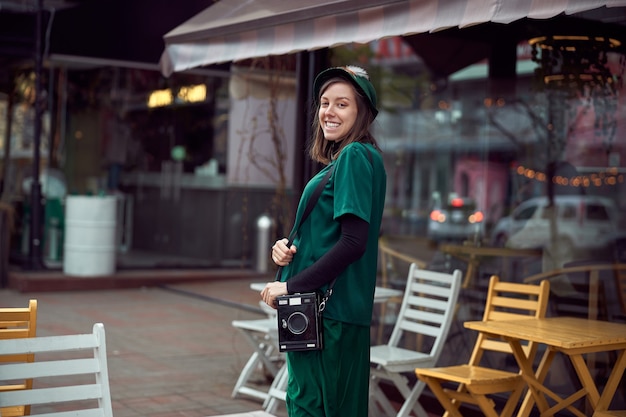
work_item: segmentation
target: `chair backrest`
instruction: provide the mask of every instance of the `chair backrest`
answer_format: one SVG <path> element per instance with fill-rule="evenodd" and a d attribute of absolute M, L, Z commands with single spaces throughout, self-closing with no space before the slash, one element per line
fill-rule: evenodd
<path fill-rule="evenodd" d="M 451 273 L 439 272 L 421 269 L 413 262 L 410 266 L 404 294 L 396 323 L 388 342 L 388 346 L 397 346 L 409 334 L 415 334 L 421 338 L 419 350 L 430 355 L 436 359 L 440 356 L 453 319 L 462 282 L 462 274 L 460 270 L 456 270 Z"/>
<path fill-rule="evenodd" d="M 572 266 L 555 269 L 530 276 L 525 278 L 524 282 L 530 283 L 546 279 L 554 280 L 566 276 L 583 273 L 588 276 L 588 305 L 587 309 L 588 313 L 588 318 L 593 319 L 603 318 L 607 316 L 611 319 L 611 315 L 607 310 L 608 306 L 602 304 L 604 300 L 610 301 L 609 297 L 617 296 L 623 314 L 626 315 L 626 264 L 623 260 L 617 263 L 609 262 L 578 262 Z M 604 288 L 610 288 L 610 282 L 603 278 L 610 277 L 611 273 L 614 276 L 616 289 L 611 288 L 607 295 L 602 294 Z M 553 284 L 553 293 L 556 288 Z"/>
<path fill-rule="evenodd" d="M 497 320 L 511 320 L 530 317 L 541 318 L 546 316 L 550 289 L 548 280 L 544 280 L 537 284 L 528 284 L 500 281 L 499 277 L 494 275 L 490 279 L 483 318 L 484 321 Z M 491 351 L 507 353 L 513 353 L 508 342 L 487 337 L 484 333 L 479 333 L 469 362 L 470 365 L 479 365 L 485 351 Z M 528 343 L 523 346 L 527 357 L 534 357 L 537 347 L 536 343 Z"/>
<path fill-rule="evenodd" d="M 622 315 L 626 317 L 626 266 L 622 265 L 621 269 L 615 269 L 615 283 L 617 291 L 618 298 L 620 302 L 621 311 Z"/>
<path fill-rule="evenodd" d="M 72 410 L 71 415 L 77 417 L 101 416 L 106 417 L 113 417 L 110 394 L 104 325 L 100 323 L 95 323 L 91 334 L 81 334 L 0 340 L 0 355 L 14 355 L 33 354 L 37 355 L 37 361 L 30 363 L 0 363 L 0 379 L 5 380 L 35 379 L 42 378 L 42 384 L 36 384 L 29 390 L 0 392 L 0 402 L 3 406 L 40 405 L 43 412 L 34 415 L 43 416 L 59 415 L 53 406 L 58 402 L 64 411 Z M 87 381 L 87 376 L 93 376 L 92 381 Z"/>
<path fill-rule="evenodd" d="M 37 318 L 37 300 L 31 298 L 28 307 L 0 308 L 0 340 L 18 338 L 31 338 L 36 336 Z M 32 389 L 32 379 L 25 379 L 21 381 L 13 381 L 9 384 L 4 385 L 0 385 L 0 391 Z M 20 354 L 10 356 L 4 355 L 0 356 L 0 363 L 7 362 L 34 362 L 34 354 Z M 0 415 L 26 415 L 30 414 L 30 406 L 22 408 L 13 408 L 10 410 L 4 407 L 0 407 Z"/>
<path fill-rule="evenodd" d="M 382 283 L 383 287 L 393 286 L 395 276 L 400 276 L 400 280 L 404 280 L 404 272 L 413 262 L 420 268 L 426 268 L 428 263 L 415 257 L 396 249 L 392 247 L 391 238 L 386 236 L 379 237 L 379 248 Z M 396 246 L 417 246 L 409 238 L 406 242 L 400 243 Z"/>
<path fill-rule="evenodd" d="M 0 308 L 0 339 L 33 337 L 36 335 L 37 313 L 37 300 L 31 298 L 28 307 L 20 307 Z"/>

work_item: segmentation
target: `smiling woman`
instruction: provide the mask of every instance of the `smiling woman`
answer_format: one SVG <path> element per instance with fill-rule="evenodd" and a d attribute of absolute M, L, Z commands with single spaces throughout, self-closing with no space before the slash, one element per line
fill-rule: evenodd
<path fill-rule="evenodd" d="M 297 221 L 288 238 L 278 239 L 272 248 L 272 259 L 280 268 L 275 282 L 268 282 L 260 294 L 269 307 L 276 308 L 276 301 L 289 294 L 315 292 L 325 295 L 319 309 L 323 347 L 316 343 L 313 349 L 295 349 L 287 352 L 289 383 L 286 390 L 287 409 L 290 416 L 368 416 L 368 388 L 370 373 L 369 353 L 371 324 L 377 273 L 378 240 L 386 192 L 386 172 L 377 142 L 370 132 L 371 125 L 378 112 L 375 92 L 365 71 L 355 67 L 334 67 L 321 72 L 315 79 L 314 86 L 317 116 L 314 120 L 313 136 L 309 153 L 313 160 L 326 165 L 305 187 L 296 216 Z M 279 334 L 284 333 L 284 323 Z"/>
<path fill-rule="evenodd" d="M 330 141 L 337 142 L 344 138 L 350 131 L 353 127 L 357 117 L 358 110 L 356 101 L 353 94 L 350 85 L 343 82 L 339 79 L 332 79 L 326 82 L 329 84 L 320 100 L 320 107 L 318 115 L 320 125 L 324 133 L 326 140 Z"/>

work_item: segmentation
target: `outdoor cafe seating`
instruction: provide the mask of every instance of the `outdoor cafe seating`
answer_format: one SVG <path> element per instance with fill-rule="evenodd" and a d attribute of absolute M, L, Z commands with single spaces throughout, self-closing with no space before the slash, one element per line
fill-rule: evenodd
<path fill-rule="evenodd" d="M 262 301 L 258 303 L 268 317 L 261 319 L 239 320 L 232 321 L 232 326 L 240 331 L 248 341 L 254 350 L 241 372 L 235 385 L 232 394 L 233 399 L 243 394 L 264 401 L 268 398 L 268 392 L 264 391 L 257 385 L 250 384 L 253 377 L 260 372 L 264 378 L 265 374 L 272 379 L 277 377 L 284 361 L 284 355 L 279 352 L 278 343 L 277 319 L 275 310 L 266 305 Z"/>
<path fill-rule="evenodd" d="M 462 417 L 460 407 L 463 403 L 477 405 L 485 416 L 508 417 L 512 415 L 524 389 L 524 381 L 518 372 L 505 371 L 486 366 L 484 361 L 489 355 L 500 354 L 511 354 L 512 350 L 506 342 L 480 332 L 469 360 L 466 364 L 443 367 L 416 368 L 415 373 L 422 382 L 426 383 L 449 415 L 456 417 Z M 491 276 L 484 310 L 483 321 L 491 321 L 517 318 L 544 317 L 547 310 L 549 294 L 549 283 L 546 279 L 539 284 L 521 284 L 501 281 L 498 276 Z M 500 410 L 496 410 L 496 403 L 490 396 L 504 392 L 509 392 L 509 398 Z M 538 347 L 536 343 L 528 343 L 523 349 L 527 357 L 534 358 Z M 448 384 L 456 384 L 456 389 L 447 388 Z"/>
<path fill-rule="evenodd" d="M 429 416 L 418 400 L 425 387 L 424 383 L 420 381 L 412 383 L 403 375 L 417 367 L 430 367 L 436 365 L 442 352 L 452 324 L 461 287 L 462 274 L 460 270 L 456 270 L 451 273 L 438 272 L 422 269 L 412 262 L 408 273 L 401 307 L 392 332 L 387 343 L 371 347 L 370 413 L 375 416 L 379 410 L 388 416 L 407 417 L 412 411 L 421 417 Z M 393 383 L 403 398 L 403 403 L 397 412 L 382 389 L 383 382 Z M 413 338 L 416 342 L 416 349 L 409 349 L 400 343 Z"/>
<path fill-rule="evenodd" d="M 0 340 L 12 339 L 31 338 L 36 337 L 37 321 L 37 308 L 38 304 L 36 299 L 30 299 L 28 307 L 0 308 Z M 17 405 L 13 406 L 0 406 L 0 415 L 4 417 L 16 417 L 30 415 L 30 405 Z M 5 363 L 20 363 L 18 362 L 30 363 L 34 362 L 34 354 L 30 353 L 21 353 L 13 356 L 0 355 L 0 364 Z M 14 383 L 7 385 L 0 385 L 0 392 L 32 389 L 32 378 L 26 378 L 20 383 Z"/>
<path fill-rule="evenodd" d="M 541 416 L 552 416 L 565 410 L 576 416 L 583 417 L 599 412 L 624 413 L 613 409 L 613 400 L 626 368 L 626 324 L 582 318 L 561 316 L 562 317 L 526 318 L 510 320 L 472 321 L 465 323 L 465 327 L 493 337 L 498 337 L 508 342 L 520 370 L 519 374 L 528 388 L 527 393 L 517 415 L 521 417 L 528 417 L 535 405 Z M 544 381 L 553 367 L 554 360 L 557 355 L 567 359 L 576 370 L 576 378 L 569 380 L 568 393 L 556 392 Z M 616 351 L 618 360 L 613 364 L 610 374 L 603 387 L 592 375 L 588 359 L 590 355 L 606 351 Z M 523 345 L 526 341 L 544 346 L 545 350 L 538 366 L 524 352 Z M 580 400 L 586 400 L 585 404 L 586 408 L 574 404 Z"/>
<path fill-rule="evenodd" d="M 28 389 L 20 390 L 0 390 L 0 404 L 7 407 L 15 407 L 23 405 L 44 407 L 57 403 L 64 403 L 65 412 L 52 411 L 47 408 L 38 409 L 37 413 L 27 414 L 44 417 L 63 416 L 87 417 L 92 416 L 113 417 L 108 371 L 105 332 L 103 323 L 95 323 L 91 333 L 27 338 L 12 338 L 0 339 L 0 351 L 4 357 L 17 358 L 27 355 L 37 355 L 37 361 L 16 363 L 11 360 L 0 362 L 0 375 L 7 380 L 32 380 L 53 381 L 49 383 L 35 384 Z"/>

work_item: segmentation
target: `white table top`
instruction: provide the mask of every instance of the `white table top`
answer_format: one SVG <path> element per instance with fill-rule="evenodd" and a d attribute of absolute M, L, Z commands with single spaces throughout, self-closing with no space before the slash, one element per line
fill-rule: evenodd
<path fill-rule="evenodd" d="M 374 300 L 375 303 L 380 303 L 385 302 L 394 297 L 400 297 L 403 295 L 403 291 L 384 287 L 377 286 L 375 289 Z M 250 284 L 251 289 L 258 292 L 262 291 L 266 284 L 265 282 L 255 282 Z"/>

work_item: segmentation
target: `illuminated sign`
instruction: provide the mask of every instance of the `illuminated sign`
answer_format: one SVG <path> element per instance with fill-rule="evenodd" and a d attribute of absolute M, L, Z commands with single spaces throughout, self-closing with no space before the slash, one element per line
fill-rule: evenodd
<path fill-rule="evenodd" d="M 173 101 L 172 93 L 170 89 L 163 90 L 156 90 L 150 93 L 147 104 L 149 108 L 166 106 L 171 104 Z"/>
<path fill-rule="evenodd" d="M 147 104 L 149 108 L 168 106 L 175 102 L 180 103 L 192 103 L 205 101 L 207 96 L 206 85 L 202 84 L 198 85 L 180 87 L 175 98 L 171 89 L 156 90 L 150 93 Z"/>

